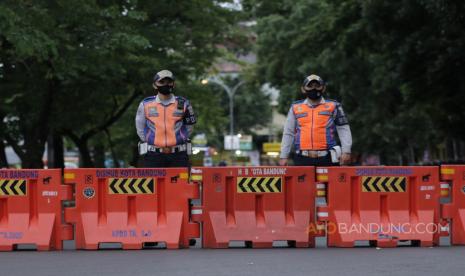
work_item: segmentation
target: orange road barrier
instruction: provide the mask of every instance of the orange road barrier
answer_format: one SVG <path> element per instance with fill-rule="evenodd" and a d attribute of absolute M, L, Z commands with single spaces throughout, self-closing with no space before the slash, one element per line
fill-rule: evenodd
<path fill-rule="evenodd" d="M 35 245 L 37 250 L 41 251 L 54 249 L 57 250 L 62 250 L 62 241 L 72 239 L 73 230 L 71 225 L 66 225 L 61 223 L 61 206 L 62 200 L 70 200 L 72 195 L 70 187 L 61 185 L 61 171 L 57 169 L 55 170 L 0 170 L 0 251 L 11 251 L 17 249 L 22 245 Z"/>
<path fill-rule="evenodd" d="M 440 196 L 439 173 L 437 167 L 329 167 L 327 173 L 328 184 L 327 191 L 327 206 L 317 206 L 317 220 L 326 222 L 326 229 L 329 247 L 354 247 L 357 241 L 369 241 L 369 244 L 381 247 L 392 247 L 397 246 L 399 241 L 411 241 L 412 245 L 427 246 L 438 245 L 441 231 L 440 218 Z"/>
<path fill-rule="evenodd" d="M 247 247 L 260 248 L 268 248 L 273 247 L 273 241 L 286 241 L 290 247 L 315 247 L 315 237 L 320 231 L 314 219 L 316 189 L 314 167 L 217 167 L 215 168 L 202 168 L 202 194 L 203 206 L 194 208 L 193 220 L 203 222 L 203 248 L 228 248 L 231 242 L 243 241 Z"/>
<path fill-rule="evenodd" d="M 442 218 L 451 220 L 450 230 L 451 238 L 451 245 L 465 245 L 465 165 L 442 165 L 440 170 L 441 174 L 441 179 L 451 184 L 452 188 L 451 190 L 452 194 L 452 198 L 451 203 L 443 204 L 442 214 Z"/>
<path fill-rule="evenodd" d="M 200 236 L 199 224 L 191 221 L 190 216 L 190 200 L 199 197 L 198 186 L 188 182 L 188 171 L 184 168 L 172 168 L 168 169 L 65 169 L 64 176 L 66 183 L 75 185 L 75 207 L 65 209 L 65 221 L 75 224 L 76 232 L 76 249 L 98 249 L 102 243 L 120 243 L 123 249 L 140 249 L 144 246 L 162 242 L 166 244 L 167 248 L 180 248 L 189 247 L 191 240 Z"/>

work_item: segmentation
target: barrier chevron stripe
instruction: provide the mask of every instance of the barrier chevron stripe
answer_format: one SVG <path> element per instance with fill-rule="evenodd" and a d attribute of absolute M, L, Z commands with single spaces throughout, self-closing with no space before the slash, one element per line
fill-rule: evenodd
<path fill-rule="evenodd" d="M 26 196 L 27 194 L 27 189 L 26 180 L 16 179 L 0 179 L 0 196 Z"/>
<path fill-rule="evenodd" d="M 237 192 L 240 193 L 282 193 L 282 177 L 237 177 Z"/>
<path fill-rule="evenodd" d="M 362 191 L 365 192 L 405 192 L 406 190 L 407 182 L 406 177 L 401 177 L 379 176 L 363 176 L 362 179 Z"/>
<path fill-rule="evenodd" d="M 109 194 L 154 194 L 154 178 L 110 178 L 108 182 L 109 188 Z"/>

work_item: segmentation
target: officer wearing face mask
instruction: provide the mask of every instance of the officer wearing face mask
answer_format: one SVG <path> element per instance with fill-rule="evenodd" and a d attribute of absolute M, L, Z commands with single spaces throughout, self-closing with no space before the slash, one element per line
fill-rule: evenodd
<path fill-rule="evenodd" d="M 340 103 L 323 97 L 326 87 L 325 83 L 322 78 L 313 74 L 305 78 L 300 91 L 307 97 L 305 99 L 293 103 L 288 113 L 286 122 L 284 128 L 281 146 L 280 165 L 284 166 L 288 164 L 288 157 L 293 146 L 295 152 L 294 161 L 295 166 L 331 166 L 340 164 L 345 165 L 350 164 L 352 139 L 351 132 L 347 119 Z M 337 145 L 336 138 L 336 132 L 342 145 Z"/>
<path fill-rule="evenodd" d="M 140 140 L 139 145 L 139 152 L 144 158 L 144 167 L 189 167 L 188 155 L 190 148 L 189 137 L 193 130 L 193 126 L 196 122 L 196 118 L 191 105 L 187 99 L 173 94 L 175 86 L 175 78 L 171 71 L 163 70 L 155 74 L 153 81 L 153 86 L 157 96 L 152 96 L 145 99 L 139 105 L 135 120 L 137 132 Z"/>

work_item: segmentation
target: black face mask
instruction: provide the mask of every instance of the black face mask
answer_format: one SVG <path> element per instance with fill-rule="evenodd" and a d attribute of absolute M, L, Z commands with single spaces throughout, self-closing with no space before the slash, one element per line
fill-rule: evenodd
<path fill-rule="evenodd" d="M 156 86 L 158 91 L 159 92 L 164 95 L 168 95 L 172 93 L 173 91 L 173 86 L 169 85 L 166 85 L 162 86 Z"/>
<path fill-rule="evenodd" d="M 317 100 L 321 98 L 322 96 L 322 90 L 312 89 L 310 90 L 305 90 L 305 94 L 309 99 L 313 100 Z"/>

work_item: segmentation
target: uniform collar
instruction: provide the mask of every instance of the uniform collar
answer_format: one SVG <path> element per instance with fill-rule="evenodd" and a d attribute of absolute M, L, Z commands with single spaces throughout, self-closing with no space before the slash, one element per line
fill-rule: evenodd
<path fill-rule="evenodd" d="M 166 101 L 162 101 L 159 96 L 158 93 L 155 99 L 155 100 L 157 103 L 168 104 L 175 103 L 176 99 L 174 94 L 173 93 L 170 99 Z"/>
<path fill-rule="evenodd" d="M 306 104 L 309 106 L 316 106 L 326 103 L 325 99 L 323 98 L 325 97 L 322 97 L 319 103 L 315 105 L 312 105 L 307 97 L 304 101 L 305 105 Z"/>

